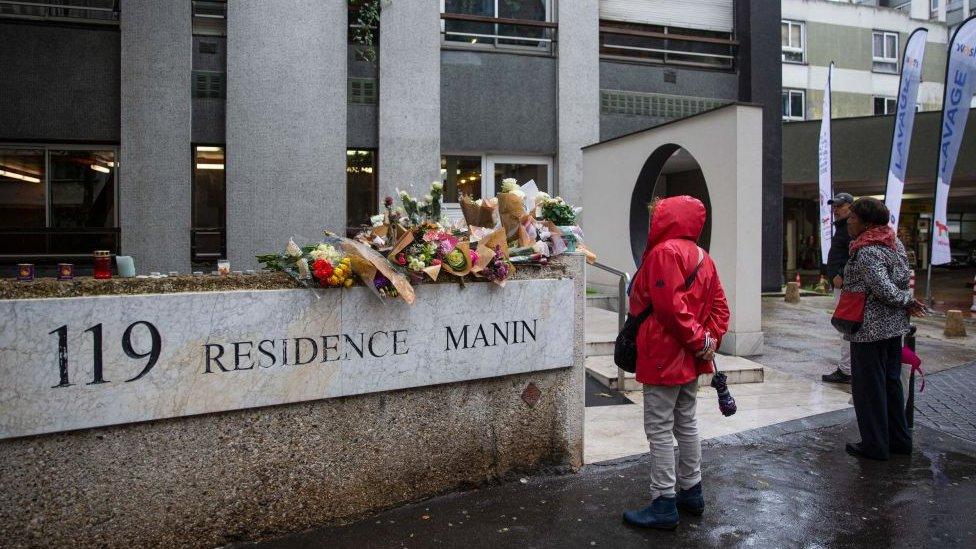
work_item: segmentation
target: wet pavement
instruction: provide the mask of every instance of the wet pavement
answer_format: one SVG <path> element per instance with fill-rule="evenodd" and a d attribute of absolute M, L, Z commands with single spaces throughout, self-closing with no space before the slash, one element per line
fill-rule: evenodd
<path fill-rule="evenodd" d="M 976 443 L 976 362 L 975 363 L 927 376 L 924 392 L 916 394 L 916 405 L 915 420 L 920 423 L 957 437 Z"/>
<path fill-rule="evenodd" d="M 844 443 L 857 437 L 851 410 L 843 410 L 707 441 L 704 446 L 704 485 L 708 508 L 703 518 L 684 517 L 675 532 L 644 531 L 622 525 L 621 511 L 646 504 L 648 463 L 645 456 L 585 467 L 580 473 L 553 477 L 529 477 L 524 480 L 436 498 L 386 511 L 344 526 L 327 527 L 262 543 L 257 547 L 378 547 L 446 547 L 501 548 L 689 546 L 694 547 L 976 547 L 976 445 L 917 424 L 915 454 L 882 462 L 858 460 L 843 453 Z"/>
<path fill-rule="evenodd" d="M 762 297 L 762 327 L 765 333 L 764 351 L 762 355 L 748 358 L 767 366 L 804 378 L 820 382 L 820 376 L 834 370 L 840 355 L 840 347 L 847 344 L 841 340 L 840 334 L 830 325 L 830 316 L 834 302 L 832 297 L 802 296 L 800 304 L 787 304 L 782 297 Z M 959 339 L 947 339 L 942 334 L 944 319 L 933 316 L 914 320 L 918 327 L 917 350 L 923 361 L 923 367 L 927 373 L 934 373 L 976 361 L 976 323 L 967 320 L 968 337 Z"/>

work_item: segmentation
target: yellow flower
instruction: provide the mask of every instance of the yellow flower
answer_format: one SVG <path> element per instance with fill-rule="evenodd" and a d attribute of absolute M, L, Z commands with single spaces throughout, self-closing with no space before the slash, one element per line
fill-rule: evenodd
<path fill-rule="evenodd" d="M 347 278 L 344 283 L 344 285 L 346 288 L 350 288 L 352 286 L 353 282 L 354 281 L 350 278 Z"/>

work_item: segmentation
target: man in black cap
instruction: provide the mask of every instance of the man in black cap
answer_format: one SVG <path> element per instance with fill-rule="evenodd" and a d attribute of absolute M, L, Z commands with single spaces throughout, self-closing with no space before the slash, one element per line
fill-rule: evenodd
<path fill-rule="evenodd" d="M 834 231 L 831 241 L 826 268 L 827 277 L 831 280 L 834 289 L 835 303 L 839 299 L 843 281 L 844 269 L 849 259 L 849 247 L 851 239 L 847 229 L 847 224 L 854 198 L 850 193 L 839 193 L 827 202 L 832 207 L 834 222 Z M 850 384 L 851 377 L 850 343 L 842 341 L 840 360 L 834 372 L 822 376 L 823 382 Z"/>

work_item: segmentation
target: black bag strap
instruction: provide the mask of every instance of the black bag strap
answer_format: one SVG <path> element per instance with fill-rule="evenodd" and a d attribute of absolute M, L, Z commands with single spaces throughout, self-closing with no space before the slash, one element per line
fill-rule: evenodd
<path fill-rule="evenodd" d="M 686 290 L 690 289 L 696 278 L 704 259 L 704 252 L 701 247 L 696 246 L 698 253 L 698 259 L 695 267 L 685 280 L 684 284 Z M 652 303 L 649 303 L 647 307 L 636 317 L 638 327 L 653 313 L 653 308 Z"/>

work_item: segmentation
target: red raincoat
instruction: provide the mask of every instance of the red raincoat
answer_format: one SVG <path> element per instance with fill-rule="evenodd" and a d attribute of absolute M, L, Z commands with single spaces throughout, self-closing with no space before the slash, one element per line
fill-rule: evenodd
<path fill-rule="evenodd" d="M 696 359 L 694 355 L 703 348 L 706 332 L 719 341 L 727 330 L 730 313 L 725 295 L 712 259 L 706 253 L 691 288 L 685 290 L 685 280 L 693 271 L 698 261 L 698 248 L 696 243 L 704 224 L 706 213 L 702 202 L 690 196 L 677 196 L 661 200 L 654 211 L 641 266 L 635 276 L 629 301 L 631 313 L 638 316 L 651 301 L 654 313 L 640 326 L 637 342 L 638 354 L 636 378 L 641 384 L 672 386 L 691 382 L 700 374 L 713 372 L 711 363 Z"/>

